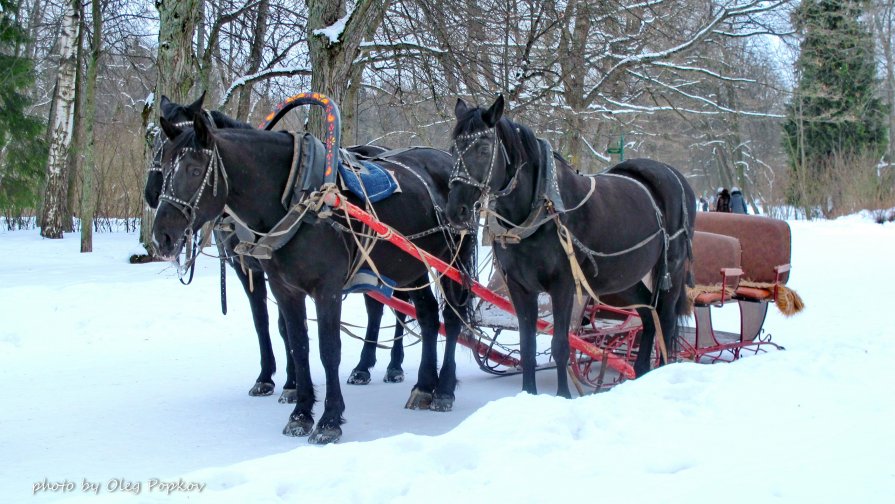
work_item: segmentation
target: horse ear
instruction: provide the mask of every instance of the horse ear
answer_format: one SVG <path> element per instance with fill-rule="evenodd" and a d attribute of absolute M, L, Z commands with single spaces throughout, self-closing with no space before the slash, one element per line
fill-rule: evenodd
<path fill-rule="evenodd" d="M 213 143 L 212 125 L 208 121 L 204 114 L 199 113 L 193 118 L 194 129 L 196 137 L 203 148 L 211 148 Z"/>
<path fill-rule="evenodd" d="M 160 100 L 160 104 L 159 104 L 162 114 L 166 116 L 169 115 L 170 109 L 174 106 L 170 100 L 166 95 L 162 95 Z"/>
<path fill-rule="evenodd" d="M 168 120 L 163 116 L 160 116 L 160 124 L 164 133 L 170 140 L 174 139 L 182 133 L 182 130 L 173 123 Z"/>
<path fill-rule="evenodd" d="M 482 118 L 488 127 L 494 127 L 501 118 L 504 110 L 505 101 L 503 95 L 501 94 L 487 111 L 482 114 Z"/>
<path fill-rule="evenodd" d="M 206 93 L 204 90 L 200 97 L 194 102 L 187 107 L 194 115 L 199 115 L 202 111 L 203 104 Z"/>
<path fill-rule="evenodd" d="M 468 112 L 469 108 L 465 101 L 461 98 L 458 97 L 455 107 L 455 117 L 459 119 Z"/>

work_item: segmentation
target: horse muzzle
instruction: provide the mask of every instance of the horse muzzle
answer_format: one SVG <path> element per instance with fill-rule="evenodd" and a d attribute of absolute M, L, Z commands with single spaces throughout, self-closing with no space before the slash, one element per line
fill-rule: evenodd
<path fill-rule="evenodd" d="M 152 238 L 152 243 L 158 253 L 160 258 L 171 262 L 175 261 L 183 247 L 184 243 L 184 236 L 182 235 L 176 238 L 166 232 L 154 232 Z"/>

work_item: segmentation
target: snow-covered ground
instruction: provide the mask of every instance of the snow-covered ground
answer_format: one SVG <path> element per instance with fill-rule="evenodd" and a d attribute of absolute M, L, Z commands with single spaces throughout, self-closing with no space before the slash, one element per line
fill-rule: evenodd
<path fill-rule="evenodd" d="M 891 502 L 895 495 L 895 328 L 891 301 L 894 279 L 895 227 L 856 215 L 829 222 L 792 222 L 793 268 L 790 284 L 808 304 L 805 312 L 788 320 L 772 309 L 765 326 L 786 349 L 719 365 L 674 364 L 602 394 L 567 400 L 555 398 L 554 371 L 539 373 L 540 396 L 521 395 L 521 377 L 494 377 L 479 371 L 468 351 L 461 349 L 457 400 L 451 413 L 409 411 L 402 409 L 415 377 L 419 346 L 407 350 L 408 381 L 396 385 L 380 382 L 388 356 L 382 351 L 372 384 L 362 387 L 343 386 L 348 408 L 342 441 L 322 448 L 280 434 L 292 406 L 278 404 L 276 397 L 252 398 L 246 394 L 258 371 L 258 350 L 247 306 L 234 275 L 229 274 L 230 314 L 220 315 L 216 260 L 203 259 L 192 286 L 181 287 L 168 264 L 128 265 L 128 254 L 141 251 L 133 233 L 95 234 L 94 254 L 80 254 L 77 235 L 54 241 L 40 239 L 36 231 L 0 232 L 0 502 L 41 502 L 72 498 L 92 502 L 99 498 L 131 502 L 197 500 L 212 502 L 556 502 L 563 498 L 610 502 L 862 502 Z M 345 338 L 341 372 L 346 379 L 359 354 L 360 343 Z M 343 319 L 360 324 L 366 320 L 360 296 L 348 299 Z M 282 384 L 285 366 L 282 344 L 277 337 L 278 385 Z M 322 369 L 313 355 L 315 382 L 322 383 Z"/>

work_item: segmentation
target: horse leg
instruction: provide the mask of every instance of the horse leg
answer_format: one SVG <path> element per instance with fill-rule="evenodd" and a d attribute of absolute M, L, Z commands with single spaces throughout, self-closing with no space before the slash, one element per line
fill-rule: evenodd
<path fill-rule="evenodd" d="M 331 294 L 314 297 L 317 310 L 319 350 L 322 363 L 325 371 L 326 389 L 324 404 L 324 412 L 309 438 L 309 442 L 313 444 L 328 444 L 336 441 L 342 436 L 341 424 L 344 423 L 343 415 L 345 408 L 344 400 L 341 391 L 338 373 L 341 357 L 340 321 L 341 313 L 341 294 L 340 290 Z"/>
<path fill-rule="evenodd" d="M 551 342 L 551 355 L 556 364 L 557 378 L 557 396 L 571 398 L 568 382 L 568 367 L 570 351 L 569 338 L 569 330 L 571 322 L 571 315 L 574 302 L 574 289 L 569 285 L 561 283 L 550 291 L 554 322 L 554 332 Z"/>
<path fill-rule="evenodd" d="M 537 292 L 526 292 L 523 287 L 508 277 L 506 282 L 519 324 L 520 340 L 520 350 L 523 373 L 523 391 L 533 394 L 537 394 L 537 389 L 535 377 L 537 348 L 536 343 L 536 324 L 538 311 Z"/>
<path fill-rule="evenodd" d="M 277 402 L 285 404 L 292 404 L 296 403 L 297 397 L 295 367 L 295 362 L 292 356 L 291 346 L 287 332 L 285 319 L 282 312 L 278 312 L 278 330 L 284 342 L 284 346 L 286 350 L 287 360 L 286 358 L 287 367 L 286 365 L 287 378 L 280 396 Z"/>
<path fill-rule="evenodd" d="M 370 369 L 376 364 L 376 351 L 380 327 L 384 306 L 379 302 L 368 296 L 364 295 L 364 299 L 367 315 L 367 326 L 362 350 L 359 361 L 349 376 L 347 383 L 354 385 L 365 385 L 370 383 L 371 379 Z"/>
<path fill-rule="evenodd" d="M 413 387 L 410 397 L 404 406 L 408 409 L 428 409 L 431 405 L 438 382 L 437 367 L 437 339 L 439 322 L 438 317 L 438 303 L 429 287 L 413 290 L 411 295 L 417 314 L 422 336 L 422 352 L 417 384 Z"/>
<path fill-rule="evenodd" d="M 689 302 L 687 298 L 686 289 L 689 271 L 683 265 L 672 272 L 672 289 L 661 294 L 657 307 L 657 312 L 669 360 L 674 362 L 678 354 L 678 338 L 681 319 L 689 313 Z"/>
<path fill-rule="evenodd" d="M 261 371 L 249 392 L 249 396 L 268 396 L 273 394 L 275 386 L 272 377 L 276 370 L 276 364 L 271 342 L 269 330 L 269 318 L 267 306 L 267 290 L 263 272 L 247 269 L 245 273 L 237 263 L 234 270 L 241 283 L 248 298 L 259 345 L 261 361 Z"/>
<path fill-rule="evenodd" d="M 316 401 L 310 372 L 309 359 L 309 341 L 306 323 L 305 295 L 286 288 L 280 288 L 271 281 L 271 287 L 276 297 L 286 328 L 291 356 L 294 362 L 296 383 L 295 406 L 283 431 L 284 435 L 296 437 L 309 435 L 314 425 L 313 414 L 313 406 Z"/>
<path fill-rule="evenodd" d="M 388 365 L 384 379 L 385 383 L 399 383 L 404 381 L 405 376 L 402 366 L 404 358 L 404 344 L 403 340 L 404 332 L 404 327 L 407 317 L 405 314 L 396 312 L 397 321 L 395 326 L 394 337 L 390 354 L 390 361 Z M 392 296 L 405 301 L 410 301 L 409 295 L 402 291 L 396 291 Z"/>
<path fill-rule="evenodd" d="M 637 308 L 636 310 L 641 320 L 642 325 L 642 329 L 638 353 L 634 365 L 634 370 L 636 377 L 640 377 L 650 371 L 652 362 L 652 354 L 655 338 L 655 326 L 652 314 L 652 310 L 648 308 Z"/>
<path fill-rule="evenodd" d="M 441 284 L 446 298 L 442 312 L 445 328 L 446 342 L 444 355 L 433 400 L 430 406 L 430 410 L 446 412 L 451 410 L 455 397 L 454 393 L 457 385 L 455 353 L 458 339 L 463 323 L 466 306 L 465 305 L 466 297 L 460 285 L 450 280 L 442 279 Z"/>

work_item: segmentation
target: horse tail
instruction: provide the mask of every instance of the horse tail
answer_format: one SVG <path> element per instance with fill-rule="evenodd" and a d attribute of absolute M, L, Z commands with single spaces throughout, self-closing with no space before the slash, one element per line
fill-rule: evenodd
<path fill-rule="evenodd" d="M 680 317 L 689 317 L 692 312 L 692 305 L 689 299 L 688 292 L 688 287 L 692 287 L 691 283 L 694 275 L 692 268 L 693 261 L 689 259 L 685 263 L 684 280 L 680 284 L 678 296 L 675 309 L 675 313 Z"/>

